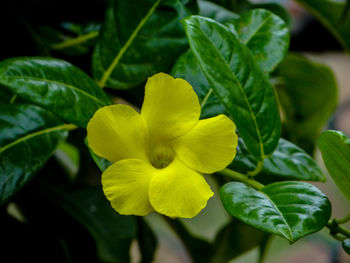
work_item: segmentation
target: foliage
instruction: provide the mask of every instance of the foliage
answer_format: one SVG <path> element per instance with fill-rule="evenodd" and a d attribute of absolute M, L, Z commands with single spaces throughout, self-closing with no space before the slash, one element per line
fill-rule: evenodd
<path fill-rule="evenodd" d="M 291 36 L 289 14 L 283 7 L 275 3 L 254 4 L 247 0 L 196 1 L 192 0 L 125 0 L 96 1 L 87 15 L 80 20 L 64 16 L 51 21 L 47 15 L 44 22 L 35 21 L 35 0 L 20 3 L 16 15 L 28 37 L 30 42 L 23 51 L 1 52 L 0 79 L 0 214 L 8 238 L 10 229 L 24 237 L 36 231 L 45 237 L 45 227 L 56 227 L 49 240 L 54 245 L 47 251 L 58 254 L 68 262 L 80 262 L 84 253 L 95 262 L 131 262 L 129 251 L 133 240 L 137 241 L 143 263 L 153 261 L 158 245 L 156 232 L 143 217 L 120 215 L 113 210 L 101 190 L 100 171 L 106 170 L 112 163 L 93 153 L 86 141 L 86 126 L 96 111 L 102 107 L 123 100 L 137 109 L 142 105 L 137 98 L 143 97 L 145 81 L 155 73 L 165 72 L 189 82 L 198 96 L 201 107 L 201 120 L 224 113 L 235 122 L 239 138 L 236 157 L 227 168 L 214 174 L 214 179 L 220 190 L 216 192 L 231 219 L 210 242 L 195 236 L 177 219 L 165 219 L 182 241 L 194 262 L 226 262 L 257 246 L 265 247 L 271 234 L 281 236 L 292 243 L 326 227 L 348 254 L 350 249 L 350 231 L 343 226 L 350 218 L 331 219 L 331 204 L 326 195 L 308 181 L 325 182 L 325 176 L 312 156 L 316 143 L 320 149 L 326 168 L 342 193 L 350 200 L 350 139 L 341 131 L 326 131 L 319 135 L 337 106 L 337 85 L 332 69 L 289 50 Z M 345 49 L 350 49 L 349 0 L 331 1 L 297 0 L 327 27 Z M 77 173 L 69 173 L 55 153 L 62 141 L 79 152 L 80 168 Z M 14 204 L 26 222 L 18 222 L 6 212 Z M 76 236 L 81 236 L 82 244 L 92 249 L 85 250 L 78 246 Z M 67 180 L 63 173 L 74 174 L 74 179 Z M 65 158 L 70 160 L 70 154 L 62 147 Z M 64 0 L 59 8 L 69 8 Z M 33 20 L 29 19 L 23 10 L 28 10 Z M 8 4 L 10 12 L 17 8 Z M 13 251 L 11 239 L 7 246 Z M 61 219 L 67 227 L 59 226 Z M 94 9 L 103 11 L 98 15 Z"/>

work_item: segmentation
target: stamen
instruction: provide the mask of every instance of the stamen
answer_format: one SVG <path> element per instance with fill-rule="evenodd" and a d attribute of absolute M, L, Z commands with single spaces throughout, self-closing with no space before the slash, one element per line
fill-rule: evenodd
<path fill-rule="evenodd" d="M 160 145 L 154 148 L 151 153 L 151 163 L 155 168 L 160 169 L 167 167 L 173 160 L 175 154 L 172 148 Z"/>

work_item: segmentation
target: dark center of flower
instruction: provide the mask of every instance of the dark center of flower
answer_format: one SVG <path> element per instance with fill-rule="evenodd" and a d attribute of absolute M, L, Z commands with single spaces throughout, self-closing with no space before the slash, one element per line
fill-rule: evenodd
<path fill-rule="evenodd" d="M 172 148 L 164 146 L 156 146 L 151 152 L 151 163 L 155 168 L 159 169 L 167 167 L 173 160 L 175 154 Z"/>

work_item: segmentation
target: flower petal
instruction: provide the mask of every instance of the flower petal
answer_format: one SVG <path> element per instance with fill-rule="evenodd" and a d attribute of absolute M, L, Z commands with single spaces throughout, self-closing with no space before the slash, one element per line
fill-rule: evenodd
<path fill-rule="evenodd" d="M 180 159 L 191 168 L 203 173 L 212 173 L 223 169 L 231 163 L 236 154 L 236 150 L 238 139 L 235 130 L 235 124 L 226 116 L 222 114 L 212 118 L 201 120 L 186 134 L 177 138 L 173 142 L 173 148 Z"/>
<path fill-rule="evenodd" d="M 149 184 L 152 176 L 158 171 L 150 165 L 140 160 L 134 159 L 127 159 L 116 162 L 105 170 L 102 175 L 102 183 L 104 192 L 106 196 L 111 203 L 112 206 L 118 213 L 126 215 L 146 215 L 152 211 L 154 211 L 149 201 L 148 193 L 149 191 Z"/>
<path fill-rule="evenodd" d="M 147 154 L 148 138 L 146 125 L 142 117 L 133 109 L 128 105 L 113 105 L 100 108 L 94 115 L 87 126 L 87 138 L 89 146 L 93 151 L 94 153 L 107 159 L 112 162 L 130 158 L 141 159 L 148 162 Z"/>
<path fill-rule="evenodd" d="M 208 200 L 213 194 L 209 186 L 203 176 L 185 165 L 179 159 L 175 158 L 173 162 L 166 168 L 158 170 L 158 173 L 153 176 L 150 183 L 149 196 L 150 201 L 154 209 L 159 213 L 172 217 L 192 218 L 198 214 L 206 205 Z"/>
<path fill-rule="evenodd" d="M 183 134 L 193 127 L 199 119 L 200 113 L 200 107 L 198 98 L 191 85 L 183 79 L 175 79 L 169 75 L 163 73 L 159 73 L 149 78 L 146 85 L 144 102 L 141 111 L 141 115 L 145 120 L 147 124 L 151 140 L 155 142 L 163 140 L 168 140 L 179 136 Z"/>

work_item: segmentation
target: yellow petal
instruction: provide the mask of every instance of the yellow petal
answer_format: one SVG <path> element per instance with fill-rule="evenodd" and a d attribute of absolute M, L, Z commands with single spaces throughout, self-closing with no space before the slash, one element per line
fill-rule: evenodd
<path fill-rule="evenodd" d="M 145 97 L 141 112 L 142 117 L 145 119 L 148 127 L 150 137 L 153 143 L 171 139 L 179 136 L 183 134 L 193 127 L 199 119 L 200 113 L 200 107 L 198 98 L 190 84 L 182 79 L 175 79 L 169 75 L 163 73 L 159 73 L 149 78 L 145 88 Z"/>
<path fill-rule="evenodd" d="M 106 196 L 111 203 L 112 206 L 118 213 L 126 215 L 138 215 L 143 216 L 154 210 L 150 204 L 148 194 L 150 181 L 153 175 L 157 170 L 150 165 L 140 160 L 134 159 L 126 159 L 116 162 L 105 170 L 102 175 L 102 183 L 104 192 Z"/>
<path fill-rule="evenodd" d="M 148 161 L 148 158 L 146 157 L 148 138 L 146 125 L 142 117 L 134 110 L 130 106 L 124 105 L 112 105 L 110 106 L 102 107 L 97 111 L 87 125 L 87 138 L 89 146 L 93 151 L 94 153 L 107 159 L 112 162 L 124 159 L 133 158 Z"/>
<path fill-rule="evenodd" d="M 226 116 L 222 114 L 212 118 L 201 120 L 186 134 L 177 138 L 173 142 L 173 148 L 180 159 L 191 168 L 203 173 L 212 173 L 224 169 L 227 165 L 231 163 L 236 154 L 236 150 L 238 139 L 235 130 L 235 124 Z"/>
<path fill-rule="evenodd" d="M 213 194 L 209 186 L 202 175 L 191 169 L 184 164 L 179 159 L 175 159 L 168 167 L 158 170 L 158 173 L 153 176 L 150 183 L 149 194 L 150 201 L 154 209 L 159 213 L 172 217 L 192 218 L 198 214 L 206 205 L 208 200 Z"/>

